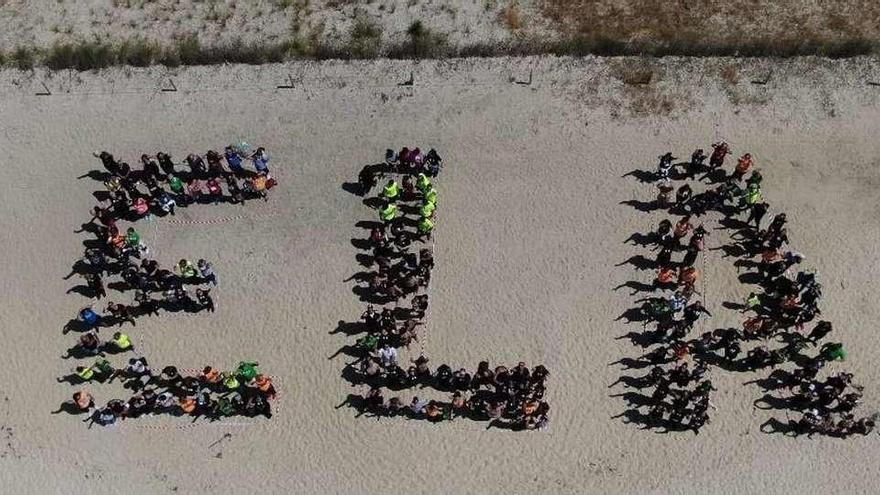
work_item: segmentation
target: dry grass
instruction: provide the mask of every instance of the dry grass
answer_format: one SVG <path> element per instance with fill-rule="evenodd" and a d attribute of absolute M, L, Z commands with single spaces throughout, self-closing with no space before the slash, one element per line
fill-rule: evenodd
<path fill-rule="evenodd" d="M 523 26 L 523 19 L 517 2 L 512 2 L 499 13 L 501 23 L 508 29 L 512 31 L 519 31 Z"/>
<path fill-rule="evenodd" d="M 775 2 L 764 0 L 544 0 L 541 4 L 542 11 L 569 37 L 582 39 L 585 45 L 605 45 L 617 54 L 700 55 L 788 56 L 813 54 L 838 57 L 872 53 L 880 44 L 880 2 L 866 2 L 858 0 L 826 0 L 822 2 Z"/>
<path fill-rule="evenodd" d="M 738 70 L 735 66 L 731 65 L 727 65 L 721 69 L 721 76 L 724 81 L 730 85 L 736 85 L 740 81 L 741 77 Z"/>

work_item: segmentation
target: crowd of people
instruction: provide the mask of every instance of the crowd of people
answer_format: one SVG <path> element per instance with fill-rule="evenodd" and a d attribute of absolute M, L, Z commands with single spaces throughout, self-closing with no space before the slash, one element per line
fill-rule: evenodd
<path fill-rule="evenodd" d="M 79 231 L 93 234 L 94 238 L 85 241 L 85 255 L 76 262 L 67 278 L 80 275 L 86 283 L 69 289 L 97 300 L 108 297 L 107 287 L 121 292 L 132 291 L 131 303 L 108 302 L 102 311 L 94 303 L 80 309 L 62 330 L 81 332 L 78 340 L 61 358 L 87 359 L 98 358 L 92 366 L 78 366 L 60 381 L 79 383 L 110 381 L 117 376 L 146 380 L 142 391 L 127 401 L 113 400 L 92 415 L 99 424 L 111 424 L 118 417 L 133 417 L 149 412 L 178 411 L 170 405 L 171 396 L 178 402 L 180 411 L 198 416 L 218 417 L 217 413 L 270 414 L 267 400 L 275 393 L 266 375 L 252 376 L 240 387 L 241 372 L 221 374 L 225 393 L 215 401 L 210 392 L 221 391 L 213 381 L 206 387 L 196 387 L 198 377 L 169 381 L 162 376 L 175 367 L 165 367 L 162 375 L 153 376 L 144 358 L 131 358 L 129 367 L 116 371 L 107 359 L 108 355 L 137 352 L 133 339 L 119 328 L 107 341 L 101 341 L 100 328 L 136 325 L 140 316 L 158 314 L 158 310 L 199 312 L 216 310 L 211 290 L 219 285 L 219 278 L 210 261 L 182 259 L 167 269 L 149 256 L 151 250 L 133 224 L 123 230 L 118 224 L 123 221 L 134 222 L 150 215 L 174 214 L 175 208 L 220 200 L 241 203 L 250 198 L 264 197 L 276 183 L 269 173 L 268 154 L 263 147 L 252 150 L 244 143 L 226 147 L 223 157 L 215 151 L 208 151 L 204 159 L 200 155 L 190 154 L 183 165 L 174 163 L 169 154 L 160 151 L 154 158 L 142 154 L 143 169 L 135 170 L 106 151 L 95 153 L 106 171 L 86 174 L 105 183 L 106 190 L 95 193 L 100 203 L 92 210 L 92 216 Z M 70 404 L 80 406 L 74 412 L 88 412 L 94 405 L 88 390 L 80 390 Z M 267 380 L 272 394 L 254 394 L 252 390 L 263 391 Z M 117 276 L 121 279 L 105 285 L 105 278 Z M 245 169 L 246 160 L 253 164 L 254 170 Z"/>
<path fill-rule="evenodd" d="M 371 225 L 369 238 L 357 246 L 371 252 L 364 264 L 371 269 L 351 277 L 360 283 L 354 290 L 368 303 L 357 328 L 364 333 L 347 351 L 357 359 L 348 365 L 343 373 L 353 384 L 367 384 L 370 388 L 364 396 L 350 396 L 346 402 L 378 417 L 400 415 L 437 422 L 460 417 L 490 421 L 489 425 L 517 429 L 537 429 L 547 426 L 549 406 L 544 399 L 547 369 L 540 365 L 530 370 L 522 361 L 513 367 L 499 366 L 492 368 L 487 361 L 481 362 L 473 373 L 463 368 L 455 370 L 445 363 L 433 369 L 424 353 L 406 363 L 398 360 L 398 348 L 408 348 L 419 339 L 419 327 L 425 324 L 429 300 L 427 291 L 434 263 L 432 234 L 436 220 L 437 192 L 433 182 L 442 168 L 442 160 L 433 148 L 424 155 L 419 149 L 387 150 L 384 163 L 364 167 L 357 178 L 361 195 L 367 196 L 381 179 L 387 179 L 376 197 L 364 201 L 377 208 L 379 220 Z M 417 385 L 453 394 L 449 400 L 432 400 L 417 396 L 407 403 L 398 396 L 384 397 L 383 388 L 394 391 L 415 387 Z"/>
<path fill-rule="evenodd" d="M 632 420 L 637 417 L 649 426 L 698 428 L 708 422 L 709 390 L 713 390 L 711 381 L 702 379 L 712 365 L 731 370 L 775 369 L 766 380 L 758 380 L 769 393 L 755 403 L 802 412 L 802 418 L 785 423 L 771 418 L 764 427 L 795 433 L 819 433 L 841 436 L 857 433 L 867 434 L 873 429 L 875 417 L 856 418 L 853 411 L 861 399 L 861 388 L 852 383 L 852 374 L 838 373 L 823 380 L 817 376 L 829 361 L 842 360 L 846 354 L 841 343 L 820 341 L 832 331 L 831 321 L 818 321 L 808 333 L 805 329 L 820 313 L 821 286 L 813 272 L 796 270 L 805 257 L 789 248 L 785 213 L 778 213 L 763 230 L 761 224 L 770 207 L 762 198 L 762 178 L 748 153 L 741 156 L 731 174 L 724 172 L 723 163 L 731 148 L 724 142 L 714 144 L 708 167 L 703 149 L 694 151 L 689 162 L 675 164 L 671 152 L 662 156 L 654 178 L 659 191 L 654 207 L 682 216 L 678 221 L 663 220 L 652 234 L 631 236 L 628 240 L 659 251 L 653 264 L 658 273 L 653 284 L 644 287 L 634 283 L 623 284 L 639 290 L 668 292 L 642 299 L 640 306 L 622 314 L 621 319 L 642 322 L 646 330 L 631 335 L 633 341 L 646 347 L 657 345 L 638 360 L 620 360 L 634 368 L 654 366 L 645 377 L 621 377 L 620 382 L 636 388 L 654 387 L 652 396 L 637 403 L 651 410 L 643 417 L 632 411 L 623 414 Z M 693 219 L 711 211 L 722 214 L 721 225 L 734 231 L 732 244 L 721 247 L 728 256 L 738 256 L 737 266 L 755 270 L 740 275 L 741 282 L 758 284 L 739 307 L 745 319 L 741 327 L 707 331 L 692 339 L 688 335 L 702 314 L 710 315 L 700 301 L 690 302 L 699 272 L 693 265 L 703 248 L 704 228 L 693 226 Z M 677 179 L 709 180 L 710 187 L 696 195 L 687 182 L 675 189 L 672 183 Z M 682 262 L 672 262 L 672 252 L 685 250 Z M 790 361 L 795 367 L 791 372 L 782 366 Z M 681 242 L 691 230 L 691 238 L 685 245 Z M 773 390 L 785 392 L 783 397 L 772 395 Z M 684 390 L 691 383 L 697 384 L 693 390 Z M 689 269 L 694 276 L 682 278 Z M 690 370 L 687 360 L 696 363 Z M 771 348 L 776 341 L 783 345 Z"/>
<path fill-rule="evenodd" d="M 97 408 L 91 394 L 87 388 L 80 389 L 55 412 L 65 411 L 74 414 L 88 414 L 86 422 L 107 426 L 121 420 L 149 415 L 165 414 L 192 417 L 194 422 L 201 417 L 216 420 L 226 417 L 239 415 L 252 417 L 262 415 L 268 418 L 272 416 L 270 402 L 277 394 L 271 378 L 258 372 L 256 362 L 240 362 L 233 371 L 223 371 L 208 365 L 199 374 L 182 374 L 175 366 L 166 366 L 158 374 L 153 371 L 144 357 L 132 357 L 125 367 L 116 369 L 107 359 L 98 359 L 90 366 L 77 368 L 73 374 L 62 379 L 71 383 L 84 384 L 94 382 L 109 383 L 118 378 L 123 381 L 124 387 L 133 391 L 133 395 L 127 400 L 114 399 L 107 402 L 103 407 Z"/>

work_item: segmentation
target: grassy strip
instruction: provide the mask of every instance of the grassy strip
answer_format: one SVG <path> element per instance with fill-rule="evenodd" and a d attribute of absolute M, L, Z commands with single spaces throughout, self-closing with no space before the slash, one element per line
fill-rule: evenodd
<path fill-rule="evenodd" d="M 20 47 L 9 53 L 0 52 L 0 65 L 26 70 L 41 66 L 56 70 L 73 69 L 82 71 L 118 66 L 137 66 L 163 65 L 168 67 L 238 63 L 255 65 L 302 59 L 320 60 L 331 59 L 423 59 L 455 57 L 526 56 L 530 55 L 607 56 L 698 56 L 778 57 L 815 56 L 842 58 L 880 53 L 877 41 L 859 38 L 830 41 L 800 40 L 785 41 L 770 40 L 732 44 L 718 44 L 702 41 L 659 44 L 655 43 L 635 44 L 607 38 L 578 37 L 557 41 L 522 40 L 495 44 L 475 44 L 459 47 L 450 46 L 444 34 L 432 32 L 418 20 L 411 25 L 404 40 L 396 43 L 383 43 L 381 29 L 369 20 L 356 19 L 347 42 L 336 45 L 298 39 L 270 43 L 248 44 L 239 41 L 213 46 L 203 46 L 195 35 L 185 37 L 166 47 L 140 38 L 117 44 L 109 44 L 97 42 L 61 43 L 42 50 Z"/>

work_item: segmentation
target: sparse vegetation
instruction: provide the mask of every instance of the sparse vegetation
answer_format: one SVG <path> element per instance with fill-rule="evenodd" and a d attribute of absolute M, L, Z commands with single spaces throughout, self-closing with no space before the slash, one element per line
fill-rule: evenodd
<path fill-rule="evenodd" d="M 26 47 L 17 47 L 12 53 L 10 59 L 12 65 L 20 70 L 29 70 L 34 67 L 36 60 L 34 50 Z"/>
<path fill-rule="evenodd" d="M 450 45 L 445 34 L 433 31 L 417 20 L 410 25 L 403 41 L 385 45 L 380 25 L 361 13 L 356 20 L 344 45 L 324 43 L 321 29 L 312 26 L 308 36 L 301 35 L 297 24 L 293 25 L 288 38 L 277 41 L 247 43 L 237 40 L 220 44 L 204 45 L 195 34 L 184 36 L 167 46 L 137 38 L 114 44 L 109 41 L 68 42 L 57 44 L 48 49 L 20 47 L 0 57 L 0 65 L 27 70 L 39 65 L 58 70 L 63 69 L 89 70 L 122 65 L 141 67 L 157 64 L 173 67 L 184 65 L 207 65 L 227 63 L 259 64 L 281 62 L 294 59 L 366 59 L 384 57 L 396 59 L 462 57 L 519 56 L 551 54 L 561 56 L 619 56 L 646 55 L 660 57 L 670 55 L 694 56 L 783 57 L 815 55 L 837 58 L 877 53 L 879 46 L 868 40 L 841 40 L 833 43 L 803 42 L 788 45 L 770 40 L 732 45 L 716 44 L 710 41 L 684 45 L 649 46 L 635 42 L 625 43 L 616 38 L 600 36 L 579 36 L 552 41 L 545 41 L 518 37 L 505 43 L 476 43 L 458 47 Z M 720 77 L 730 85 L 736 85 L 740 76 L 733 65 L 723 68 Z M 620 77 L 628 84 L 636 84 L 645 78 L 645 73 Z"/>
<path fill-rule="evenodd" d="M 736 67 L 732 65 L 727 65 L 721 69 L 721 76 L 724 81 L 730 85 L 736 85 L 740 79 L 740 75 Z"/>
<path fill-rule="evenodd" d="M 416 20 L 411 24 L 407 30 L 407 40 L 397 46 L 393 46 L 388 49 L 387 56 L 391 58 L 431 58 L 446 57 L 454 54 L 447 42 L 446 36 L 440 33 L 435 33 L 425 26 L 420 20 Z"/>
<path fill-rule="evenodd" d="M 374 22 L 364 16 L 358 16 L 351 30 L 348 47 L 348 51 L 351 58 L 364 59 L 377 57 L 380 53 L 382 41 L 382 33 L 380 27 Z"/>
<path fill-rule="evenodd" d="M 503 24 L 511 31 L 517 31 L 523 28 L 523 22 L 517 2 L 512 2 L 500 12 L 500 18 Z"/>

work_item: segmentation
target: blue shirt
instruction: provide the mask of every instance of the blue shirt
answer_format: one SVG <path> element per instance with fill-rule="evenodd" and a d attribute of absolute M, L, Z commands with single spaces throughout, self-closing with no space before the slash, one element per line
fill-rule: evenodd
<path fill-rule="evenodd" d="M 241 169 L 241 157 L 233 151 L 225 151 L 225 157 L 230 167 L 234 169 Z"/>

